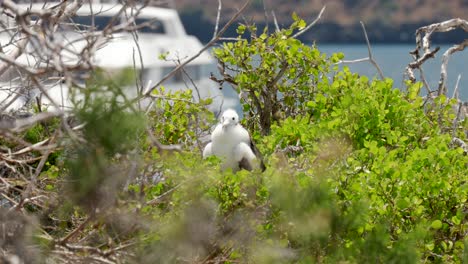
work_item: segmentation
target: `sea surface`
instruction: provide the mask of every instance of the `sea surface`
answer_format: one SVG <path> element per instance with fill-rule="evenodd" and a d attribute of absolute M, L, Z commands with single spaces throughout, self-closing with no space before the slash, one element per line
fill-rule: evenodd
<path fill-rule="evenodd" d="M 404 75 L 406 67 L 413 59 L 409 52 L 415 49 L 415 45 L 399 44 L 377 44 L 371 46 L 371 51 L 374 59 L 381 69 L 385 77 L 388 77 L 394 80 L 394 87 L 399 88 L 404 87 L 403 80 L 409 78 Z M 458 87 L 459 97 L 462 101 L 468 101 L 468 48 L 463 51 L 454 53 L 449 58 L 447 73 L 447 78 L 448 96 L 451 97 L 459 75 L 461 76 Z M 437 89 L 441 74 L 442 57 L 445 52 L 452 45 L 443 45 L 434 45 L 433 49 L 438 46 L 441 48 L 436 54 L 435 58 L 428 59 L 422 66 L 425 78 L 428 83 L 432 91 Z M 345 56 L 344 60 L 353 60 L 368 57 L 368 50 L 367 45 L 345 45 L 339 44 L 335 45 L 318 43 L 317 46 L 320 51 L 326 53 L 328 56 L 336 52 L 343 52 Z M 370 62 L 360 62 L 358 63 L 345 64 L 353 71 L 366 76 L 380 78 L 376 69 Z M 416 80 L 420 80 L 419 70 L 414 70 Z"/>
<path fill-rule="evenodd" d="M 404 76 L 406 66 L 414 60 L 409 52 L 415 49 L 415 45 L 405 44 L 375 44 L 371 46 L 371 51 L 374 59 L 377 63 L 385 76 L 394 80 L 394 87 L 400 89 L 404 89 L 403 80 L 408 78 Z M 458 87 L 459 97 L 462 101 L 468 101 L 468 48 L 463 51 L 454 53 L 449 59 L 448 66 L 448 75 L 447 80 L 448 94 L 451 98 L 459 74 L 461 77 Z M 345 56 L 344 60 L 355 60 L 368 57 L 368 49 L 367 45 L 322 44 L 318 43 L 317 46 L 319 50 L 329 56 L 333 53 L 339 52 L 343 52 Z M 441 48 L 436 54 L 435 58 L 428 59 L 422 66 L 425 78 L 432 90 L 436 90 L 440 79 L 442 57 L 444 53 L 451 45 L 443 44 L 445 45 L 433 45 Z M 368 76 L 370 78 L 379 78 L 377 70 L 369 61 L 356 63 L 345 64 L 353 72 Z M 224 90 L 225 97 L 230 98 L 236 97 L 234 92 L 229 88 Z M 416 80 L 420 80 L 419 70 L 414 70 Z M 216 72 L 217 70 L 214 66 L 211 71 Z M 420 91 L 425 92 L 424 88 Z M 425 93 L 420 94 L 425 96 Z"/>

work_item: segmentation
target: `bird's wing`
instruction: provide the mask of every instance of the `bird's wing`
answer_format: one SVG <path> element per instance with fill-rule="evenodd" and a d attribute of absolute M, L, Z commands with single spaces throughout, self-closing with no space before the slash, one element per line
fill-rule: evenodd
<path fill-rule="evenodd" d="M 253 169 L 252 163 L 246 158 L 242 158 L 239 162 L 238 165 L 239 163 L 239 169 L 246 169 L 244 170 L 252 171 Z"/>
<path fill-rule="evenodd" d="M 207 157 L 212 155 L 212 142 L 209 142 L 205 147 L 203 151 L 203 158 L 207 158 Z"/>
<path fill-rule="evenodd" d="M 260 162 L 260 167 L 262 172 L 264 172 L 266 169 L 266 167 L 264 163 L 263 156 L 258 149 L 251 138 L 250 139 L 250 148 L 256 157 Z"/>
<path fill-rule="evenodd" d="M 245 169 L 251 171 L 253 168 L 253 162 L 256 158 L 255 154 L 252 151 L 249 145 L 243 142 L 241 142 L 235 147 L 234 152 L 234 158 L 236 162 L 238 162 L 239 169 Z"/>
<path fill-rule="evenodd" d="M 238 163 L 239 167 L 239 169 L 245 169 L 250 171 L 253 170 L 254 166 L 256 167 L 258 163 L 255 162 L 260 162 L 259 166 L 262 172 L 265 171 L 266 168 L 264 164 L 262 155 L 261 154 L 255 145 L 251 140 L 249 145 L 243 142 L 239 143 L 236 147 L 234 152 L 235 154 L 235 158 Z M 259 161 L 254 161 L 257 160 Z"/>
<path fill-rule="evenodd" d="M 260 162 L 260 167 L 262 172 L 266 170 L 266 166 L 265 166 L 262 154 L 260 152 L 254 143 L 248 131 L 243 127 L 239 125 L 240 129 L 241 141 L 247 143 L 250 149 L 250 150 Z"/>
<path fill-rule="evenodd" d="M 216 140 L 219 136 L 221 136 L 223 131 L 222 130 L 222 124 L 218 124 L 215 128 L 211 134 L 211 140 L 212 142 Z"/>
<path fill-rule="evenodd" d="M 239 124 L 237 130 L 236 130 L 239 136 L 239 140 L 242 142 L 247 143 L 245 144 L 250 144 L 251 140 L 250 134 L 249 133 L 244 127 Z"/>

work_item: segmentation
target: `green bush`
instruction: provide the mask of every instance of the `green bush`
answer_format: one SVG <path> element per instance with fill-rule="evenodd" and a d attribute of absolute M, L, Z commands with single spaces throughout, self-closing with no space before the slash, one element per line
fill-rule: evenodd
<path fill-rule="evenodd" d="M 333 54 L 328 60 L 314 47 L 308 47 L 289 37 L 301 19 L 292 28 L 269 36 L 252 34 L 250 42 L 240 36 L 238 42 L 226 44 L 214 52 L 220 61 L 238 69 L 232 77 L 236 82 L 238 91 L 247 93 L 244 109 L 250 111 L 252 117 L 259 115 L 261 120 L 251 119 L 245 123 L 254 122 L 263 127 L 262 115 L 270 99 L 279 105 L 281 119 L 270 114 L 271 130 L 260 147 L 269 156 L 271 161 L 277 160 L 279 167 L 273 166 L 275 171 L 286 163 L 293 168 L 286 177 L 302 182 L 306 178 L 325 189 L 301 190 L 299 182 L 289 189 L 284 182 L 277 191 L 269 191 L 272 200 L 275 193 L 284 193 L 286 202 L 274 210 L 277 215 L 283 215 L 294 228 L 288 232 L 286 247 L 295 251 L 302 261 L 344 260 L 385 263 L 412 263 L 421 261 L 462 262 L 467 225 L 467 158 L 462 149 L 451 144 L 454 135 L 466 140 L 464 123 L 454 128 L 453 102 L 442 96 L 428 103 L 417 95 L 422 84 L 407 83 L 406 92 L 394 88 L 392 80 L 372 80 L 352 73 L 346 68 L 339 72 L 329 72 L 330 64 L 343 57 Z M 298 206 L 298 211 L 306 215 L 305 219 L 313 222 L 314 215 L 323 212 L 318 208 L 302 208 L 315 200 L 301 197 L 325 192 L 330 197 L 326 209 L 322 239 L 298 239 L 293 232 L 306 236 L 315 229 L 303 223 L 299 225 L 293 223 L 304 218 L 290 210 Z M 308 72 L 305 82 L 301 83 L 292 72 L 287 72 L 276 85 L 268 85 L 281 71 L 281 61 L 295 72 Z M 281 221 L 274 224 L 272 229 L 281 228 Z M 302 62 L 313 54 L 314 61 Z M 246 27 L 241 25 L 238 33 L 243 34 Z M 291 147 L 296 147 L 296 152 L 287 152 Z M 283 43 L 287 43 L 284 50 L 278 49 Z M 348 216 L 357 217 L 357 221 L 345 218 Z M 309 55 L 294 53 L 298 50 Z M 253 130 L 259 127 L 248 125 Z M 332 223 L 340 223 L 332 228 Z"/>
<path fill-rule="evenodd" d="M 154 108 L 145 114 L 127 104 L 120 89 L 132 75 L 124 73 L 120 81 L 106 79 L 98 74 L 89 84 L 88 92 L 77 104 L 76 119 L 85 125 L 74 137 L 64 138 L 61 152 L 53 153 L 39 179 L 51 201 L 36 210 L 42 210 L 40 244 L 49 249 L 57 245 L 85 259 L 93 253 L 102 258 L 116 255 L 122 262 L 153 263 L 194 262 L 207 263 L 460 263 L 468 261 L 468 217 L 468 155 L 451 143 L 454 136 L 466 141 L 467 121 L 454 123 L 453 102 L 442 96 L 426 102 L 418 96 L 421 85 L 408 83 L 405 91 L 396 89 L 391 79 L 379 80 L 357 75 L 345 68 L 339 71 L 334 63 L 343 58 L 342 54 L 324 55 L 316 45 L 307 46 L 291 36 L 306 25 L 304 21 L 294 15 L 294 24 L 289 28 L 269 35 L 264 32 L 258 36 L 254 26 L 240 25 L 238 39 L 213 50 L 221 65 L 232 70 L 221 77 L 231 82 L 243 96 L 244 124 L 249 128 L 269 167 L 264 173 L 241 171 L 237 173 L 220 171 L 219 158 L 201 159 L 201 139 L 215 122 L 214 117 L 206 108 L 212 101 L 193 102 L 191 91 L 168 92 L 161 88 L 153 93 Z M 43 138 L 44 128 L 38 125 L 26 133 L 26 140 L 37 141 Z M 161 148 L 159 144 L 181 144 L 182 151 L 171 151 Z M 73 235 L 67 242 L 86 245 L 84 252 L 62 241 L 67 234 Z"/>

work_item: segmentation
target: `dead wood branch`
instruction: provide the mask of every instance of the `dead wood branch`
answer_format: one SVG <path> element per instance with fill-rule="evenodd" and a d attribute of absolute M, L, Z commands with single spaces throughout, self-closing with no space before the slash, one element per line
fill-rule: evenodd
<path fill-rule="evenodd" d="M 182 146 L 180 145 L 165 145 L 160 142 L 152 133 L 150 129 L 148 129 L 148 135 L 153 144 L 157 147 L 159 152 L 166 151 L 175 151 L 179 152 L 182 151 Z"/>
<path fill-rule="evenodd" d="M 220 16 L 222 8 L 222 0 L 218 0 L 218 6 L 216 19 L 215 28 L 213 33 L 213 37 L 211 38 L 215 39 L 218 34 L 218 30 L 219 26 Z"/>
<path fill-rule="evenodd" d="M 383 80 L 384 78 L 383 72 L 382 71 L 375 60 L 372 53 L 371 48 L 370 42 L 368 38 L 367 31 L 366 31 L 364 23 L 361 20 L 361 27 L 362 27 L 367 46 L 368 50 L 368 57 L 358 59 L 354 60 L 342 60 L 336 63 L 339 64 L 347 64 L 365 62 L 369 62 L 375 67 L 378 72 L 381 79 Z"/>
<path fill-rule="evenodd" d="M 447 68 L 449 59 L 452 54 L 459 51 L 463 51 L 468 45 L 468 39 L 465 39 L 463 42 L 448 49 L 444 54 L 442 59 L 441 70 L 441 75 L 439 83 L 438 91 L 438 95 L 442 95 L 442 94 L 446 95 L 447 93 L 446 81 L 447 77 Z"/>
<path fill-rule="evenodd" d="M 40 122 L 56 117 L 60 117 L 64 114 L 60 111 L 56 111 L 54 112 L 42 112 L 35 115 L 27 118 L 23 118 L 19 119 L 11 117 L 9 118 L 5 118 L 2 120 L 0 120 L 0 130 L 17 132 L 22 131 Z"/>
<path fill-rule="evenodd" d="M 459 85 L 461 77 L 461 74 L 459 74 L 457 78 L 456 85 L 455 83 L 454 91 L 452 95 L 452 98 L 457 99 L 458 101 L 459 97 Z"/>
<path fill-rule="evenodd" d="M 468 153 L 468 144 L 459 138 L 455 137 L 452 140 L 452 144 L 454 144 L 460 147 L 464 150 L 465 153 Z"/>
<path fill-rule="evenodd" d="M 361 21 L 360 20 L 361 26 L 363 30 L 367 45 L 369 57 L 368 58 L 371 63 L 377 70 L 379 74 L 381 79 L 383 80 L 384 78 L 383 72 L 382 71 L 374 59 L 371 51 L 371 47 L 365 26 L 363 22 Z"/>
<path fill-rule="evenodd" d="M 468 21 L 458 18 L 448 20 L 419 28 L 416 32 L 416 49 L 409 53 L 414 57 L 414 61 L 408 64 L 406 68 L 405 73 L 408 77 L 410 81 L 414 83 L 416 80 L 413 70 L 418 68 L 421 72 L 422 77 L 429 95 L 432 91 L 425 81 L 422 72 L 422 64 L 430 58 L 434 58 L 434 55 L 441 49 L 438 47 L 431 51 L 431 37 L 434 32 L 447 32 L 459 28 L 468 33 Z M 438 95 L 447 94 L 446 80 L 447 78 L 447 67 L 450 56 L 456 52 L 464 50 L 467 45 L 468 47 L 468 39 L 466 39 L 462 42 L 453 46 L 446 51 L 444 53 L 441 66 L 441 75 L 437 90 Z"/>
<path fill-rule="evenodd" d="M 415 83 L 416 79 L 412 70 L 415 69 L 420 69 L 421 65 L 428 59 L 430 58 L 434 58 L 436 53 L 440 50 L 440 47 L 436 47 L 435 49 L 426 53 L 421 57 L 417 59 L 413 62 L 409 63 L 406 69 L 406 73 L 411 81 Z"/>
<path fill-rule="evenodd" d="M 296 38 L 298 37 L 309 30 L 312 27 L 320 20 L 322 15 L 324 12 L 326 8 L 326 6 L 323 6 L 321 10 L 318 15 L 313 22 L 308 25 L 303 29 L 298 32 L 291 37 Z"/>

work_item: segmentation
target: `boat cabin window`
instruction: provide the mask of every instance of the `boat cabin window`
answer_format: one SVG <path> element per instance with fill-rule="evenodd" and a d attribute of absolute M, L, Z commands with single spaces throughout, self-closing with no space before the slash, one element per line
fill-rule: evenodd
<path fill-rule="evenodd" d="M 144 33 L 162 34 L 166 33 L 162 22 L 158 20 L 154 19 L 140 18 L 135 18 L 135 23 L 139 29 L 138 30 L 139 32 Z"/>
<path fill-rule="evenodd" d="M 120 23 L 119 19 L 112 16 L 101 16 L 103 15 L 95 16 L 90 15 L 88 16 L 76 16 L 71 19 L 73 23 L 74 23 L 78 26 L 80 30 L 87 30 L 100 31 L 104 30 L 105 27 L 111 23 L 114 25 L 116 25 Z"/>
<path fill-rule="evenodd" d="M 182 68 L 184 69 L 177 72 L 175 74 L 170 80 L 170 82 L 187 82 L 189 83 L 191 78 L 194 81 L 201 79 L 201 66 L 199 65 L 189 65 Z M 163 67 L 163 76 L 167 75 L 170 72 L 175 68 L 171 67 Z"/>
<path fill-rule="evenodd" d="M 96 31 L 102 31 L 110 23 L 117 25 L 121 23 L 120 19 L 109 16 L 96 15 L 94 16 L 90 15 L 88 16 L 76 16 L 72 18 L 70 22 L 76 24 L 80 30 L 87 31 L 91 30 Z M 145 33 L 162 34 L 166 33 L 162 22 L 158 20 L 154 19 L 144 18 L 135 18 L 135 24 L 138 28 L 138 32 Z"/>

